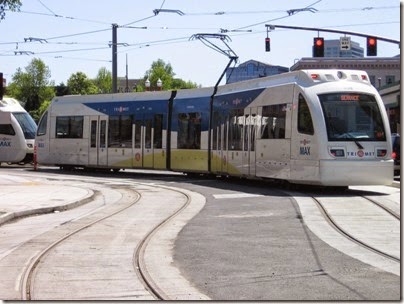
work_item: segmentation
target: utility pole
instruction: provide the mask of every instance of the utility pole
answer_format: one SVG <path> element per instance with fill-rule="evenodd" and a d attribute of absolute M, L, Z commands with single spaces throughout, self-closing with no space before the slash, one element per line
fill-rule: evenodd
<path fill-rule="evenodd" d="M 129 88 L 128 73 L 128 56 L 126 53 L 126 85 L 125 92 L 129 92 Z"/>
<path fill-rule="evenodd" d="M 112 93 L 117 93 L 117 31 L 118 25 L 116 24 L 112 24 Z"/>

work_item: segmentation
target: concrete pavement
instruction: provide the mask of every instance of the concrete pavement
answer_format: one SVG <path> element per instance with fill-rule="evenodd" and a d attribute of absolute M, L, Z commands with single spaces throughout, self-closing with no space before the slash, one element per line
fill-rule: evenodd
<path fill-rule="evenodd" d="M 67 210 L 81 205 L 91 200 L 94 195 L 92 190 L 77 187 L 49 184 L 22 177 L 14 176 L 0 175 L 0 225 L 19 218 L 36 214 L 48 213 Z"/>

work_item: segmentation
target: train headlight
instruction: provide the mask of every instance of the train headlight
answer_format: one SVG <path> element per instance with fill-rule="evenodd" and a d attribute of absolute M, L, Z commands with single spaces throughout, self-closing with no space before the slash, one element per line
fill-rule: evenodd
<path fill-rule="evenodd" d="M 31 149 L 33 148 L 33 144 L 29 143 L 27 143 L 27 147 Z"/>
<path fill-rule="evenodd" d="M 342 148 L 330 148 L 330 154 L 334 157 L 345 157 L 345 150 Z"/>

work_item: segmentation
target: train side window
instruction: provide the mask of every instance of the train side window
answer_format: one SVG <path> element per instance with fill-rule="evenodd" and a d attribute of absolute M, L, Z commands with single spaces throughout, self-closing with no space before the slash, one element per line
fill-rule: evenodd
<path fill-rule="evenodd" d="M 56 118 L 56 138 L 83 138 L 83 116 L 61 116 Z"/>
<path fill-rule="evenodd" d="M 154 127 L 153 146 L 154 148 L 161 149 L 162 147 L 162 141 L 163 135 L 162 137 L 163 127 L 163 115 L 161 114 L 157 114 L 155 115 L 154 116 Z"/>
<path fill-rule="evenodd" d="M 178 126 L 177 141 L 177 145 L 178 149 L 201 149 L 201 113 L 194 113 L 179 113 L 178 118 Z"/>
<path fill-rule="evenodd" d="M 42 116 L 42 117 L 39 123 L 37 131 L 37 136 L 41 136 L 46 135 L 47 128 L 48 112 L 47 110 Z"/>
<path fill-rule="evenodd" d="M 261 135 L 261 139 L 285 139 L 286 117 L 286 112 L 287 104 L 278 104 L 274 105 L 265 106 L 262 108 Z"/>
<path fill-rule="evenodd" d="M 136 120 L 135 123 L 135 148 L 139 149 L 140 147 L 141 149 L 141 133 L 142 121 L 140 120 Z"/>
<path fill-rule="evenodd" d="M 149 119 L 145 120 L 145 146 L 143 146 L 147 149 L 151 149 L 152 145 L 152 119 Z"/>
<path fill-rule="evenodd" d="M 15 135 L 15 131 L 12 125 L 10 124 L 0 124 L 0 134 L 5 135 L 10 135 L 14 136 Z"/>
<path fill-rule="evenodd" d="M 92 148 L 96 148 L 96 141 L 97 125 L 97 121 L 93 120 L 92 122 L 91 120 L 91 140 L 90 147 Z"/>
<path fill-rule="evenodd" d="M 298 132 L 301 133 L 311 135 L 315 134 L 314 133 L 314 129 L 312 119 L 309 108 L 305 99 L 302 95 L 303 94 L 299 94 L 298 105 Z"/>
<path fill-rule="evenodd" d="M 244 123 L 244 110 L 242 109 L 235 109 L 231 114 L 229 124 L 229 130 L 228 149 L 231 150 L 242 150 L 242 143 L 243 145 L 242 139 Z"/>
<path fill-rule="evenodd" d="M 100 148 L 106 148 L 106 134 L 107 130 L 106 125 L 106 120 L 101 120 L 100 125 Z"/>
<path fill-rule="evenodd" d="M 109 116 L 108 133 L 109 137 L 108 146 L 111 147 L 132 147 L 132 116 L 128 115 L 120 115 L 116 116 Z"/>

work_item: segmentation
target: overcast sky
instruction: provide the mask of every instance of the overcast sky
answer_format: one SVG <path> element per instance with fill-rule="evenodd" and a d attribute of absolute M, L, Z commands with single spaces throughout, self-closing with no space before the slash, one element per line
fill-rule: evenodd
<path fill-rule="evenodd" d="M 300 58 L 311 57 L 313 39 L 318 32 L 278 29 L 270 32 L 271 51 L 266 53 L 264 41 L 267 34 L 265 24 L 286 25 L 337 29 L 379 36 L 400 40 L 400 1 L 360 0 L 310 0 L 287 0 L 283 1 L 267 0 L 231 0 L 211 1 L 158 0 L 146 1 L 124 0 L 107 1 L 103 0 L 22 0 L 21 12 L 7 12 L 6 19 L 0 22 L 0 70 L 9 83 L 18 67 L 24 69 L 34 57 L 42 59 L 51 71 L 51 78 L 57 84 L 67 81 L 71 74 L 81 71 L 93 79 L 102 66 L 112 71 L 112 51 L 109 46 L 112 40 L 112 24 L 118 24 L 118 76 L 124 77 L 126 72 L 126 54 L 128 58 L 129 78 L 141 78 L 150 67 L 152 62 L 160 58 L 171 64 L 177 77 L 206 86 L 214 85 L 229 61 L 226 56 L 206 46 L 199 39 L 189 39 L 196 33 L 224 33 L 228 35 L 227 45 L 239 56 L 239 63 L 252 59 L 270 64 L 290 67 Z M 390 57 L 401 53 L 397 45 L 378 41 L 378 57 Z M 339 39 L 342 34 L 319 33 L 326 39 Z M 365 38 L 351 36 L 351 40 L 359 43 L 365 48 Z M 221 48 L 227 48 L 220 39 L 212 39 Z M 153 13 L 157 8 L 163 10 L 158 14 Z"/>

